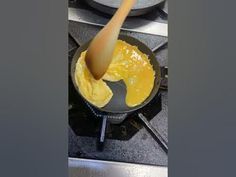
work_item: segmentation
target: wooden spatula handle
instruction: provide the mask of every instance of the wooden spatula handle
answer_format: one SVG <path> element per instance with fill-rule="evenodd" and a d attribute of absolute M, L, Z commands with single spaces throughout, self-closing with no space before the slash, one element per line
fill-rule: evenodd
<path fill-rule="evenodd" d="M 112 56 L 120 30 L 121 27 L 124 21 L 131 9 L 134 4 L 135 4 L 136 0 L 123 0 L 123 1 L 120 7 L 112 18 L 108 23 L 95 37 L 90 44 L 85 58 L 86 63 L 91 73 L 94 77 L 96 80 L 101 79 L 107 70 L 112 60 Z"/>
<path fill-rule="evenodd" d="M 119 24 L 121 27 L 125 19 L 129 13 L 131 9 L 136 2 L 136 0 L 123 0 L 121 5 L 117 11 L 114 15 L 111 20 L 108 24 L 109 26 L 109 23 L 113 23 L 111 24 L 115 23 Z"/>

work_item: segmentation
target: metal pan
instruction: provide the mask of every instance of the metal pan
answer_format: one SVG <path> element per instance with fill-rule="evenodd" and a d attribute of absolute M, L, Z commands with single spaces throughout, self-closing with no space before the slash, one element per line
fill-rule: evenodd
<path fill-rule="evenodd" d="M 125 102 L 126 90 L 125 83 L 124 85 L 123 81 L 117 82 L 111 83 L 113 82 L 107 82 L 107 83 L 110 87 L 112 90 L 114 95 L 110 101 L 105 107 L 99 108 L 93 105 L 90 106 L 92 106 L 99 110 L 103 112 L 112 113 L 125 113 L 132 112 L 136 110 L 141 108 L 151 101 L 158 91 L 160 86 L 160 82 L 161 78 L 160 73 L 160 66 L 155 57 L 153 53 L 145 44 L 134 38 L 129 36 L 121 35 L 118 38 L 132 45 L 138 46 L 139 50 L 148 55 L 151 63 L 155 72 L 155 76 L 154 87 L 151 93 L 147 99 L 141 104 L 137 106 L 133 107 L 128 107 Z M 80 93 L 78 86 L 76 84 L 74 75 L 75 71 L 76 64 L 82 52 L 86 50 L 90 42 L 90 41 L 79 47 L 74 56 L 72 60 L 71 70 L 71 74 L 72 80 L 76 89 L 81 96 L 85 99 Z"/>
<path fill-rule="evenodd" d="M 157 7 L 158 6 L 164 4 L 164 1 L 166 0 L 137 0 L 136 4 L 134 6 L 131 10 L 128 16 L 137 16 L 145 14 L 151 11 Z M 85 0 L 90 6 L 104 13 L 111 14 L 109 15 L 113 15 L 120 6 L 120 5 L 122 1 L 120 0 Z"/>
<path fill-rule="evenodd" d="M 125 84 L 121 81 L 122 82 L 107 82 L 113 92 L 113 96 L 109 103 L 105 107 L 101 108 L 95 106 L 91 104 L 81 95 L 78 87 L 75 81 L 75 70 L 76 64 L 82 52 L 88 48 L 90 41 L 79 47 L 75 53 L 71 63 L 71 77 L 75 88 L 80 95 L 88 105 L 90 107 L 94 110 L 96 110 L 102 113 L 100 117 L 102 118 L 102 122 L 101 135 L 99 141 L 101 143 L 103 143 L 105 139 L 105 132 L 107 120 L 110 117 L 112 117 L 112 120 L 117 123 L 121 123 L 125 118 L 127 116 L 115 116 L 118 115 L 127 114 L 135 111 L 143 107 L 151 101 L 156 95 L 160 87 L 161 79 L 161 71 L 159 63 L 156 59 L 154 54 L 150 48 L 140 41 L 130 36 L 123 35 L 119 35 L 119 39 L 123 40 L 132 45 L 137 46 L 139 50 L 148 55 L 151 63 L 155 71 L 155 75 L 154 86 L 148 98 L 141 104 L 137 106 L 133 107 L 128 107 L 125 102 L 126 90 Z M 160 135 L 157 131 L 152 131 L 155 129 L 151 126 L 143 115 L 139 114 L 139 117 L 147 128 L 151 131 L 154 137 L 159 140 L 159 141 L 167 153 L 167 146 L 165 141 Z"/>

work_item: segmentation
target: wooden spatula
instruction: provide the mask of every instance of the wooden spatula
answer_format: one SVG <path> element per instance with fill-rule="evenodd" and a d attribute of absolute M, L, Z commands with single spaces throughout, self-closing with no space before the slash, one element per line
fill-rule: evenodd
<path fill-rule="evenodd" d="M 101 79 L 107 70 L 111 62 L 113 53 L 115 46 L 120 30 L 121 27 L 123 23 L 136 1 L 137 0 L 123 0 L 121 5 L 114 15 L 108 23 L 94 38 L 90 44 L 87 51 L 85 59 L 87 66 L 94 78 L 98 80 Z"/>

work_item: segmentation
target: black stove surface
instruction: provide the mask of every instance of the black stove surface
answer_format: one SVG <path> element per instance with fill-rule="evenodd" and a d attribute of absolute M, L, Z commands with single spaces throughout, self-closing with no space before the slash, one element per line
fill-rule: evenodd
<path fill-rule="evenodd" d="M 143 125 L 139 120 L 136 112 L 130 115 L 120 124 L 108 124 L 106 135 L 106 140 L 103 152 L 98 152 L 96 145 L 97 139 L 100 129 L 100 119 L 94 115 L 77 93 L 74 88 L 69 76 L 69 157 L 77 157 L 93 159 L 107 160 L 148 164 L 167 166 L 168 159 L 167 155 L 160 146 L 143 126 Z M 156 97 L 147 105 L 139 111 L 144 114 L 153 126 L 159 131 L 162 136 L 167 142 L 168 105 L 167 107 L 168 95 L 166 91 L 160 91 Z M 70 21 L 69 24 L 69 65 L 75 51 L 79 46 L 78 42 L 81 44 L 92 38 L 101 28 L 99 27 Z M 165 37 L 149 35 L 138 33 L 121 31 L 122 34 L 130 35 L 144 42 L 151 48 L 153 48 L 167 40 Z M 155 54 L 161 66 L 167 66 L 167 48 Z M 85 5 L 87 4 L 79 3 L 80 7 L 91 9 Z M 144 18 L 150 18 L 150 14 L 147 14 Z M 78 2 L 73 6 L 78 6 Z M 151 12 L 155 14 L 157 12 Z"/>
<path fill-rule="evenodd" d="M 110 125 L 107 130 L 106 135 L 106 139 L 105 143 L 104 150 L 101 152 L 97 150 L 97 136 L 99 132 L 99 121 L 91 113 L 84 111 L 80 111 L 79 113 L 74 115 L 70 113 L 69 120 L 70 127 L 69 128 L 69 157 L 78 157 L 91 159 L 95 159 L 116 161 L 147 164 L 167 166 L 168 160 L 167 154 L 163 150 L 160 145 L 156 142 L 150 134 L 142 125 L 139 121 L 136 116 L 132 116 L 119 125 Z M 159 130 L 163 137 L 167 140 L 167 92 L 162 92 L 157 99 L 161 98 L 162 110 L 158 114 L 153 117 L 151 116 L 147 116 L 149 112 L 145 112 L 147 117 L 155 128 Z M 71 112 L 74 112 L 73 107 Z M 81 106 L 82 108 L 83 102 Z M 83 130 L 88 129 L 85 131 Z"/>

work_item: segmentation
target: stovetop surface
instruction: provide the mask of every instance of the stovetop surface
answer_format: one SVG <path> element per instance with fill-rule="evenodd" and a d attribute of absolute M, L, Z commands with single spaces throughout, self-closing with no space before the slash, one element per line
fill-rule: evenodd
<path fill-rule="evenodd" d="M 119 140 L 107 138 L 105 144 L 104 150 L 101 152 L 97 151 L 96 145 L 97 137 L 90 136 L 92 137 L 84 136 L 78 136 L 75 128 L 74 130 L 73 128 L 74 125 L 69 127 L 69 156 L 72 157 L 90 158 L 93 159 L 108 160 L 125 162 L 129 162 L 147 164 L 160 165 L 167 166 L 168 158 L 166 154 L 156 141 L 152 137 L 146 129 L 142 127 L 140 127 L 136 134 L 135 134 L 128 140 Z M 150 121 L 153 126 L 158 129 L 162 136 L 167 140 L 167 127 L 168 121 L 167 119 L 168 115 L 167 101 L 168 97 L 166 92 L 162 92 L 161 95 L 162 106 L 162 110 Z M 137 126 L 141 126 L 136 121 L 132 121 Z M 88 123 L 94 124 L 93 119 Z M 70 118 L 75 120 L 75 117 Z"/>
<path fill-rule="evenodd" d="M 73 89 L 72 83 L 69 83 L 69 102 L 70 106 L 69 117 L 69 144 L 68 148 L 70 157 L 78 157 L 94 159 L 107 160 L 126 162 L 159 165 L 167 166 L 168 160 L 167 154 L 162 149 L 159 145 L 137 119 L 137 116 L 134 114 L 127 120 L 125 126 L 124 124 L 113 126 L 114 125 L 108 126 L 107 138 L 103 152 L 97 151 L 96 147 L 97 133 L 99 130 L 98 122 L 99 122 L 83 103 Z M 160 133 L 167 142 L 168 112 L 168 95 L 166 91 L 161 91 L 152 103 L 154 106 L 150 107 L 143 112 L 150 121 L 150 122 Z M 101 29 L 100 27 L 69 21 L 69 43 L 68 47 L 69 53 L 69 64 L 74 52 L 78 47 L 78 44 L 82 44 L 90 39 Z M 152 49 L 164 41 L 167 41 L 167 38 L 159 36 L 137 33 L 133 32 L 121 31 L 121 33 L 132 36 L 144 42 Z M 168 61 L 167 54 L 167 48 L 155 54 L 161 66 L 167 66 Z M 92 131 L 94 127 L 96 131 Z M 87 8 L 86 6 L 82 8 Z"/>

